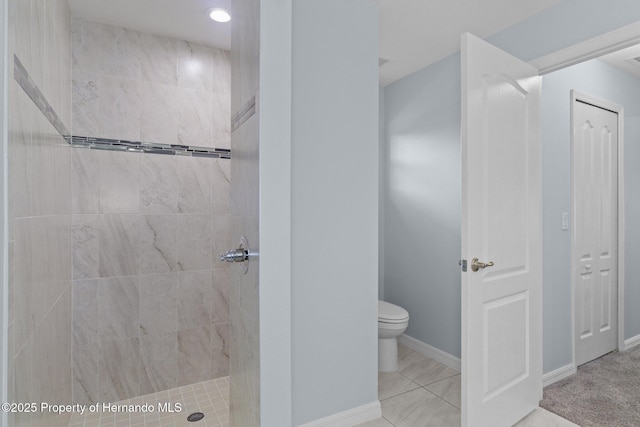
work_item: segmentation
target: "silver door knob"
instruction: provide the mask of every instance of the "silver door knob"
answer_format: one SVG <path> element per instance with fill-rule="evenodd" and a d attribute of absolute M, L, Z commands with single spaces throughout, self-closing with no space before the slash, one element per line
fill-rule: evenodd
<path fill-rule="evenodd" d="M 478 271 L 480 269 L 485 269 L 483 268 L 494 266 L 494 262 L 485 263 L 479 262 L 478 258 L 473 258 L 472 261 L 471 267 L 474 272 Z"/>

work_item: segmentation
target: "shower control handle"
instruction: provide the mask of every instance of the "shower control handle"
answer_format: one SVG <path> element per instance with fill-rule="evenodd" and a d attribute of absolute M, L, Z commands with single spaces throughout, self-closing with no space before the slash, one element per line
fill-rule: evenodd
<path fill-rule="evenodd" d="M 257 254 L 249 252 L 249 245 L 247 240 L 245 236 L 242 236 L 240 240 L 239 246 L 237 249 L 233 249 L 219 255 L 219 259 L 221 262 L 236 263 L 242 263 L 244 275 L 248 272 L 249 266 L 249 257 Z"/>
<path fill-rule="evenodd" d="M 236 249 L 230 250 L 224 253 L 219 255 L 220 261 L 225 262 L 225 261 L 230 263 L 239 262 L 243 262 L 248 260 L 248 251 L 243 248 Z"/>

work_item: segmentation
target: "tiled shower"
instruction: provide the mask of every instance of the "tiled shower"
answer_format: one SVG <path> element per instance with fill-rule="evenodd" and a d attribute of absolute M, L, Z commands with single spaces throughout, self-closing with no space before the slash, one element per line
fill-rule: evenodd
<path fill-rule="evenodd" d="M 10 258 L 9 401 L 62 403 L 115 401 L 229 375 L 229 269 L 216 261 L 215 255 L 232 246 L 229 233 L 229 158 L 230 118 L 230 60 L 228 51 L 71 18 L 67 0 L 9 0 L 10 58 L 23 66 L 21 86 L 15 78 L 9 78 L 9 254 Z M 68 418 L 42 414 L 10 414 L 10 425 L 66 425 Z M 72 147 L 65 138 L 70 135 L 103 139 L 102 144 Z M 64 126 L 53 127 L 54 117 Z"/>

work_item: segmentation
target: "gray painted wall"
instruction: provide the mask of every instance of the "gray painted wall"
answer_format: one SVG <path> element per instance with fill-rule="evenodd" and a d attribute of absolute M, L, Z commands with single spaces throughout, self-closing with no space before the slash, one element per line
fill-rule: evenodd
<path fill-rule="evenodd" d="M 571 363 L 571 232 L 561 230 L 561 212 L 570 212 L 571 207 L 570 176 L 570 91 L 574 89 L 593 96 L 622 105 L 624 110 L 625 193 L 626 234 L 625 239 L 625 287 L 626 291 L 625 320 L 625 339 L 637 335 L 640 331 L 640 317 L 634 307 L 640 296 L 640 280 L 637 274 L 637 257 L 640 252 L 640 235 L 639 231 L 640 196 L 634 184 L 640 177 L 640 80 L 597 60 L 593 60 L 569 68 L 557 71 L 543 77 L 543 88 L 541 102 L 541 125 L 543 180 L 544 298 L 544 348 L 546 372 Z"/>
<path fill-rule="evenodd" d="M 460 56 L 455 54 L 386 87 L 384 97 L 386 142 L 384 163 L 387 177 L 383 188 L 385 201 L 384 299 L 408 308 L 411 318 L 407 334 L 455 356 L 460 357 L 460 278 L 456 263 L 460 255 Z M 633 0 L 565 0 L 557 5 L 489 38 L 489 42 L 525 60 L 530 60 L 631 23 L 640 20 L 640 3 Z M 569 210 L 570 198 L 547 191 L 543 196 L 544 270 L 544 371 L 549 372 L 567 363 L 567 349 L 571 348 L 569 315 L 565 307 L 567 292 L 557 283 L 568 285 L 568 272 L 556 256 L 566 253 L 567 247 L 561 244 L 570 237 L 557 234 L 560 212 Z M 569 172 L 556 163 L 562 160 L 552 157 L 543 138 L 543 168 L 558 168 L 559 179 L 567 179 Z M 640 319 L 629 309 L 627 315 L 627 336 L 633 336 L 640 327 Z M 553 184 L 553 179 L 546 172 L 543 183 L 543 191 Z M 635 209 L 639 203 L 627 196 L 627 210 Z M 640 251 L 633 247 L 627 247 L 627 259 Z M 637 230 L 640 226 L 628 223 L 628 231 Z M 635 295 L 628 284 L 628 302 Z M 631 118 L 631 126 L 640 126 Z"/>
<path fill-rule="evenodd" d="M 460 167 L 460 66 L 459 54 L 447 58 L 386 88 L 385 93 L 385 111 L 387 140 L 385 166 L 386 179 L 385 192 L 385 238 L 384 295 L 386 300 L 406 308 L 411 315 L 407 334 L 455 356 L 460 356 L 460 274 L 457 263 L 460 253 L 461 172 Z"/>
<path fill-rule="evenodd" d="M 292 53 L 291 201 L 292 363 L 293 424 L 298 425 L 377 401 L 377 364 L 378 188 L 378 21 L 377 8 L 371 0 L 297 0 L 293 2 Z"/>

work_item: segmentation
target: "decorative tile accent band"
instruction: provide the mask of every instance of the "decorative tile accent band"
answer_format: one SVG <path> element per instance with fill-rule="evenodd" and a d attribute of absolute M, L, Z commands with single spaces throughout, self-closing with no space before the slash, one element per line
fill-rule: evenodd
<path fill-rule="evenodd" d="M 240 126 L 255 114 L 256 110 L 256 99 L 255 94 L 231 119 L 231 130 L 232 132 L 239 128 Z"/>
<path fill-rule="evenodd" d="M 74 147 L 80 147 L 106 150 L 173 155 L 181 155 L 185 156 L 230 159 L 232 154 L 229 149 L 202 147 L 171 144 L 164 144 L 100 138 L 88 137 L 71 135 L 70 133 L 44 95 L 31 78 L 24 66 L 16 55 L 14 55 L 14 78 L 33 102 L 66 141 Z M 253 100 L 255 105 L 255 96 Z"/>
<path fill-rule="evenodd" d="M 67 137 L 70 133 L 44 95 L 31 78 L 23 65 L 17 56 L 14 53 L 14 78 L 23 89 L 29 97 L 59 133 L 62 137 Z"/>
<path fill-rule="evenodd" d="M 77 136 L 70 136 L 65 138 L 72 146 L 115 151 L 123 151 L 171 155 L 181 155 L 186 156 L 230 159 L 231 153 L 230 149 L 214 148 L 168 144 L 163 144 L 133 141 Z"/>

